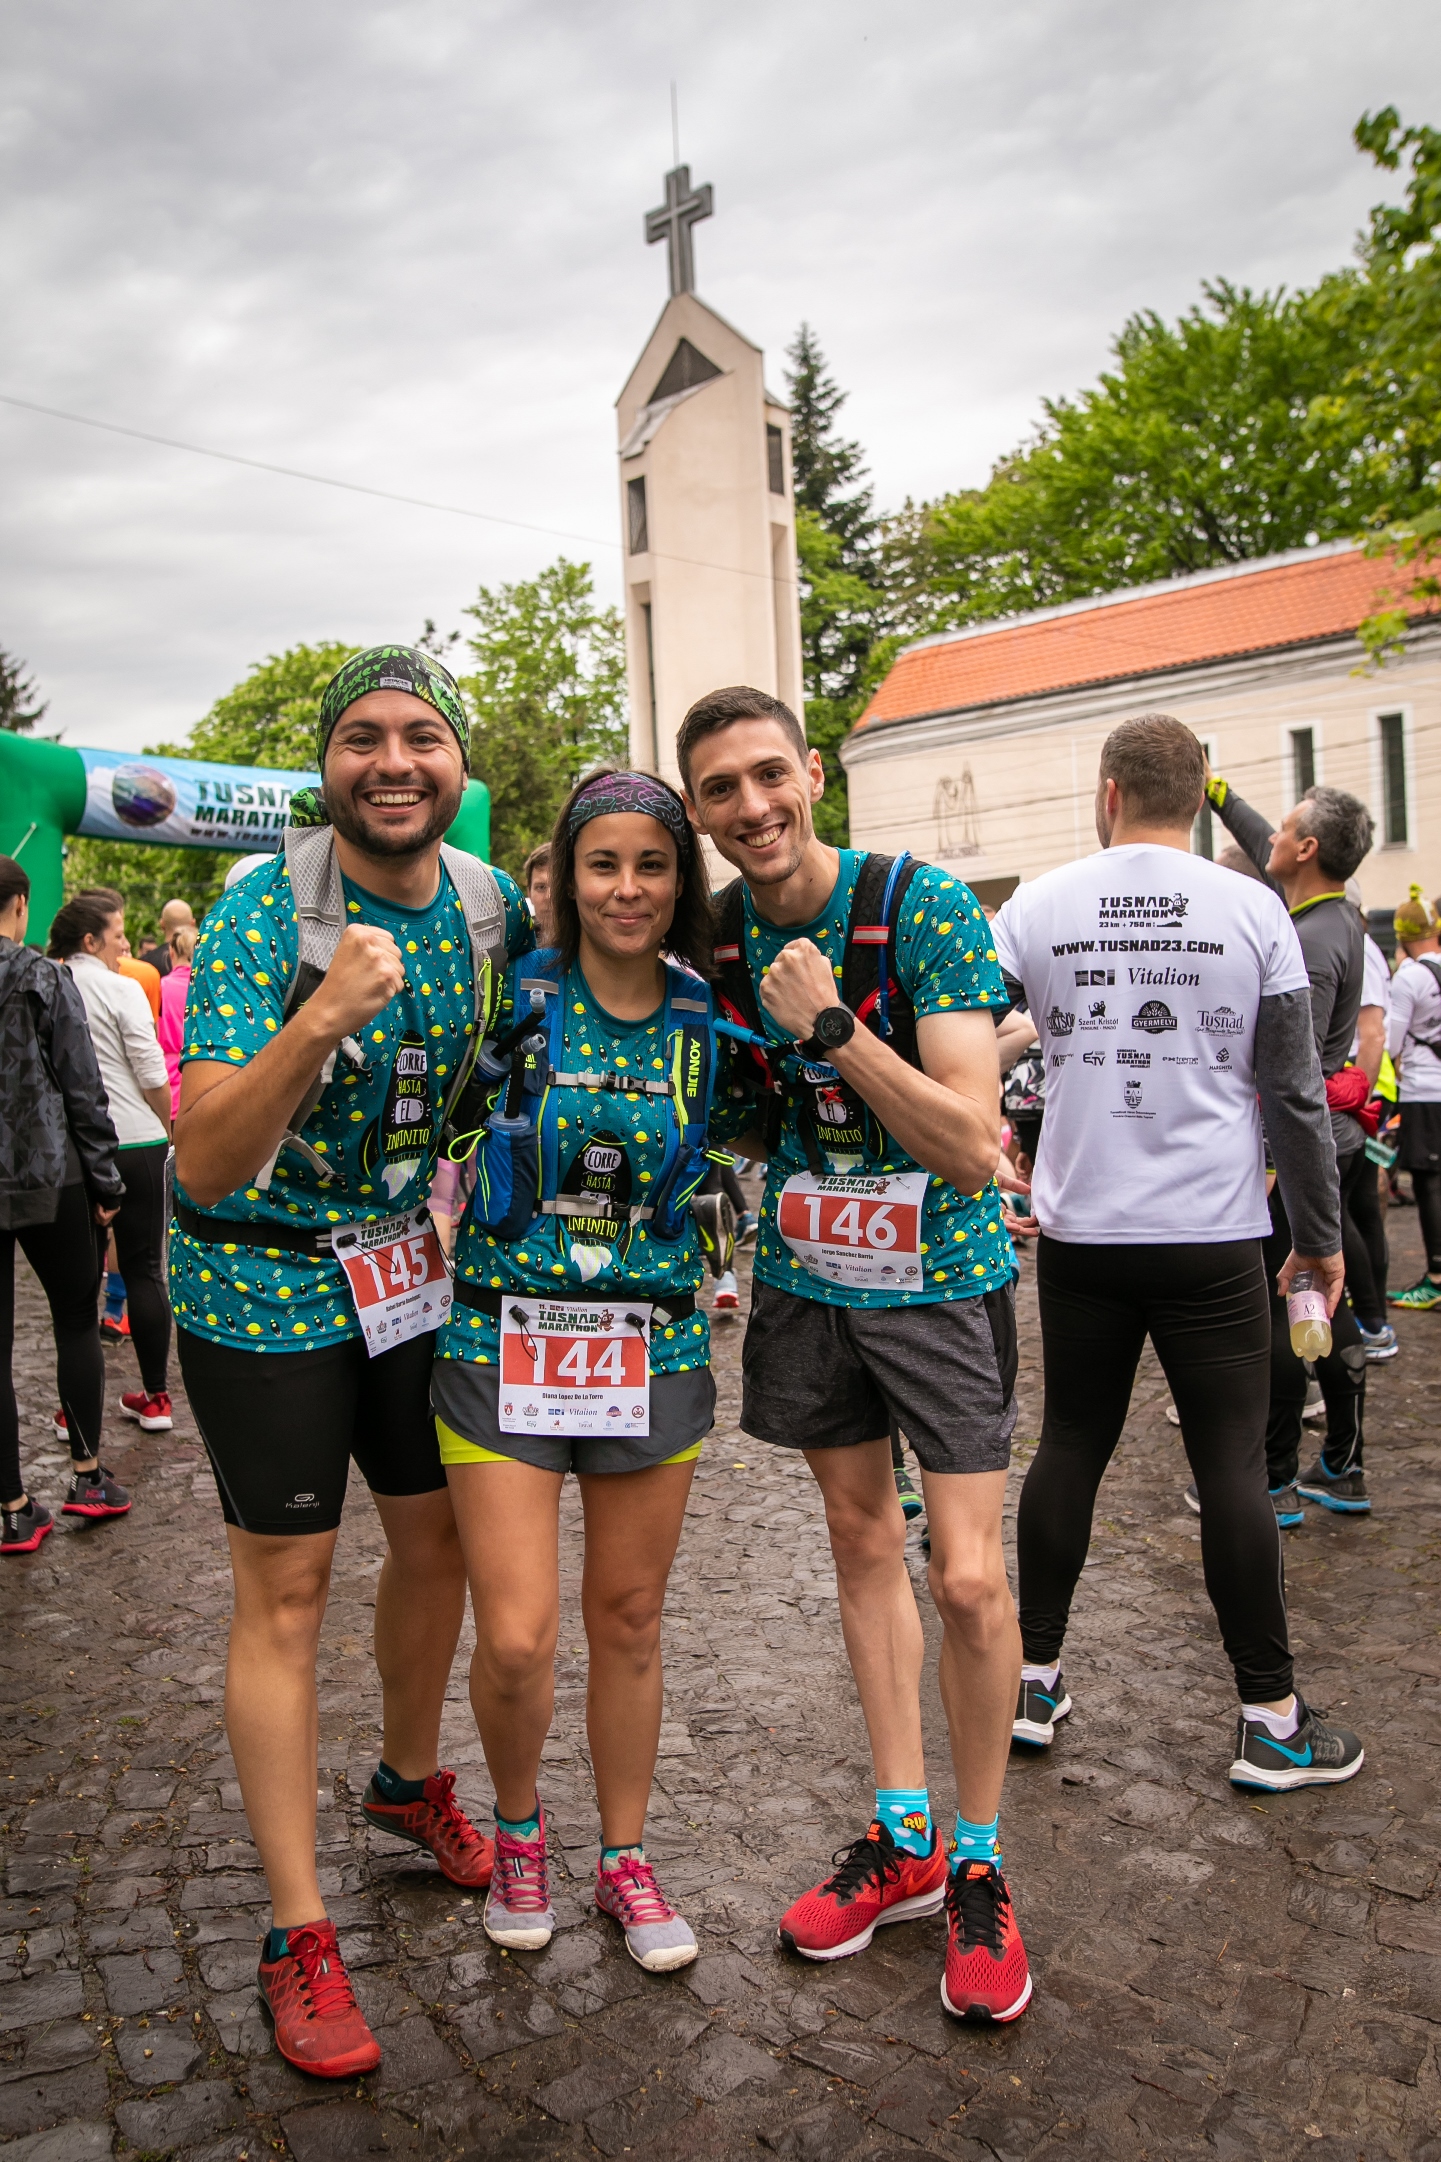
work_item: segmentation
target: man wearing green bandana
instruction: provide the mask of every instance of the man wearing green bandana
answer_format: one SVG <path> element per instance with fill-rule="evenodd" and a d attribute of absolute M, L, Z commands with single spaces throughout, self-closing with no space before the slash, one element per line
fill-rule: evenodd
<path fill-rule="evenodd" d="M 331 1239 L 336 1227 L 406 1214 L 426 1200 L 443 1111 L 483 1015 L 486 962 L 477 969 L 476 920 L 458 887 L 489 899 L 497 953 L 513 959 L 533 944 L 524 901 L 511 879 L 441 849 L 465 790 L 469 726 L 455 681 L 426 653 L 384 645 L 351 658 L 326 687 L 316 736 L 322 786 L 296 802 L 294 824 L 313 828 L 234 885 L 206 918 L 194 958 L 182 1056 L 171 1274 L 182 1374 L 219 1488 L 237 1590 L 226 1685 L 227 1734 L 274 1909 L 259 1976 L 283 2055 L 309 2072 L 343 2079 L 372 2068 L 381 2054 L 352 1996 L 318 1883 L 315 1848 L 317 1753 L 316 1649 L 351 1458 L 371 1488 L 389 1546 L 376 1591 L 375 1640 L 384 1693 L 383 1757 L 364 1799 L 370 1821 L 433 1853 L 447 1878 L 475 1893 L 488 1883 L 492 1852 L 453 1801 L 453 1775 L 437 1768 L 440 1713 L 463 1613 L 466 1582 L 428 1400 L 434 1335 L 418 1334 L 371 1357 Z M 329 966 L 302 974 L 302 909 L 310 927 L 320 892 L 334 895 Z"/>

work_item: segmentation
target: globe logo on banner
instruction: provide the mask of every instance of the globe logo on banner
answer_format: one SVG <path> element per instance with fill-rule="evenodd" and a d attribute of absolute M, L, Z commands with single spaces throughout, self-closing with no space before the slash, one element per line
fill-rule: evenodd
<path fill-rule="evenodd" d="M 176 788 L 168 777 L 152 766 L 135 764 L 116 766 L 111 773 L 111 799 L 117 816 L 127 825 L 142 829 L 155 827 L 172 816 L 177 806 Z"/>

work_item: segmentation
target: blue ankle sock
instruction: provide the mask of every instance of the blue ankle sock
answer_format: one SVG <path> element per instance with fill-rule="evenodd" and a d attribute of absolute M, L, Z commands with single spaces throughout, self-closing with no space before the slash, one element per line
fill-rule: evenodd
<path fill-rule="evenodd" d="M 540 1827 L 539 1820 L 540 1812 L 538 1798 L 534 1810 L 527 1819 L 513 1821 L 505 1819 L 497 1809 L 495 1815 L 496 1826 L 513 1838 L 525 1840 L 533 1840 L 538 1836 Z"/>
<path fill-rule="evenodd" d="M 122 1317 L 126 1299 L 126 1286 L 122 1275 L 117 1272 L 109 1271 L 106 1277 L 105 1313 L 108 1318 L 117 1321 Z"/>
<path fill-rule="evenodd" d="M 886 1828 L 897 1847 L 919 1858 L 932 1852 L 934 1836 L 927 1787 L 913 1789 L 876 1789 L 876 1819 Z"/>
<path fill-rule="evenodd" d="M 613 1846 L 603 1846 L 601 1850 L 600 1864 L 601 1870 L 614 1870 L 622 1856 L 644 1862 L 645 1854 L 643 1843 L 638 1842 L 629 1845 Z"/>
<path fill-rule="evenodd" d="M 401 1803 L 423 1799 L 426 1780 L 404 1780 L 382 1760 L 374 1776 L 374 1784 L 382 1799 L 391 1803 Z"/>
<path fill-rule="evenodd" d="M 268 1932 L 263 1957 L 268 1962 L 274 1962 L 284 1957 L 288 1949 L 288 1931 L 272 1926 Z"/>
<path fill-rule="evenodd" d="M 997 1841 L 999 1813 L 986 1826 L 967 1821 L 958 1811 L 952 1841 L 947 1853 L 952 1875 L 958 1873 L 967 1863 L 974 1861 L 999 1863 L 1000 1857 Z"/>

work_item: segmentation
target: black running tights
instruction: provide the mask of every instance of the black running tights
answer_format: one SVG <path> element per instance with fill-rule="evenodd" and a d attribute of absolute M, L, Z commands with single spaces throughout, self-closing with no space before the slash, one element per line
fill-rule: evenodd
<path fill-rule="evenodd" d="M 1346 1286 L 1358 1319 L 1370 1330 L 1385 1326 L 1388 1260 L 1383 1213 L 1379 1204 L 1378 1168 L 1361 1148 L 1345 1160 L 1341 1173 L 1340 1189 Z"/>
<path fill-rule="evenodd" d="M 12 1501 L 24 1491 L 19 1462 L 19 1420 L 12 1376 L 14 1337 L 14 1256 L 18 1244 L 40 1282 L 49 1303 L 56 1349 L 57 1390 L 68 1423 L 72 1456 L 81 1462 L 98 1454 L 103 1413 L 105 1375 L 98 1316 L 99 1271 L 92 1205 L 83 1183 L 63 1188 L 55 1221 L 0 1233 L 0 1343 L 7 1379 L 0 1391 L 0 1501 Z"/>
<path fill-rule="evenodd" d="M 1428 1273 L 1441 1279 L 1441 1170 L 1418 1170 L 1413 1168 L 1410 1173 L 1427 1260 Z"/>
<path fill-rule="evenodd" d="M 172 1318 L 164 1272 L 165 1206 L 165 1167 L 169 1144 L 159 1142 L 120 1150 L 118 1160 L 126 1192 L 113 1226 L 118 1267 L 125 1283 L 130 1335 L 146 1391 L 150 1393 L 167 1390 Z M 100 1257 L 104 1268 L 105 1234 L 100 1233 Z"/>
<path fill-rule="evenodd" d="M 1037 1264 L 1045 1388 L 1042 1435 L 1022 1490 L 1018 1521 L 1019 1609 L 1025 1660 L 1050 1666 L 1060 1658 L 1073 1594 L 1086 1558 L 1097 1491 L 1120 1437 L 1143 1344 L 1149 1333 L 1180 1415 L 1183 1440 L 1201 1501 L 1201 1544 L 1205 1581 L 1243 1703 L 1270 1703 L 1290 1695 L 1292 1681 L 1279 1532 L 1267 1490 L 1264 1443 L 1270 1369 L 1270 1321 L 1258 1241 L 1202 1245 L 1072 1246 L 1041 1236 Z"/>

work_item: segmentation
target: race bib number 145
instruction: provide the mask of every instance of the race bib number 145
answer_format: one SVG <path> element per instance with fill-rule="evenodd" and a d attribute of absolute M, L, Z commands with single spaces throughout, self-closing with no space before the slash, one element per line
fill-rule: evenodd
<path fill-rule="evenodd" d="M 778 1227 L 781 1238 L 807 1269 L 830 1282 L 862 1289 L 915 1290 L 923 1285 L 920 1246 L 921 1215 L 928 1173 L 920 1172 L 876 1176 L 799 1174 L 786 1181 L 779 1198 Z"/>
<path fill-rule="evenodd" d="M 451 1285 L 439 1241 L 427 1209 L 423 1205 L 406 1214 L 337 1229 L 331 1243 L 346 1276 L 369 1355 L 373 1357 L 419 1335 L 438 1329 L 448 1317 L 452 1301 Z"/>

